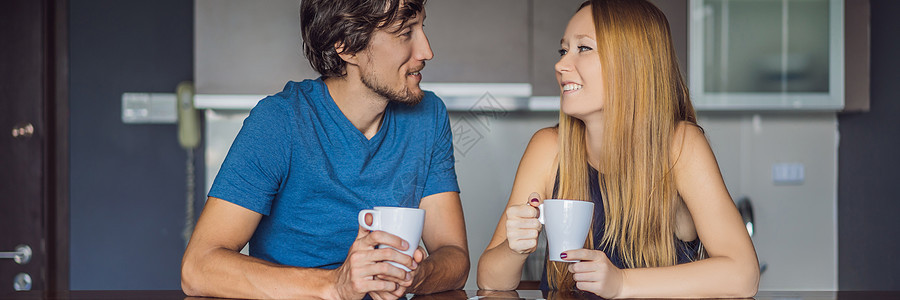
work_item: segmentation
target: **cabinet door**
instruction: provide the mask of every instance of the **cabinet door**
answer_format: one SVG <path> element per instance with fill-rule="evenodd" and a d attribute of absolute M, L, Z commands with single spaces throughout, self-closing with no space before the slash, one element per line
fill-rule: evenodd
<path fill-rule="evenodd" d="M 650 0 L 650 2 L 657 6 L 665 15 L 669 23 L 670 31 L 682 75 L 686 78 L 688 65 L 688 0 Z"/>
<path fill-rule="evenodd" d="M 280 91 L 287 81 L 319 77 L 318 73 L 312 70 L 303 54 L 299 26 L 299 0 L 275 0 L 257 1 L 235 0 L 195 0 L 195 85 L 197 94 L 271 94 Z"/>
<path fill-rule="evenodd" d="M 427 82 L 503 83 L 525 83 L 529 82 L 529 16 L 529 2 L 520 0 L 454 0 L 452 1 L 427 1 L 426 9 L 425 31 L 429 38 L 434 54 L 433 60 L 427 62 L 423 74 L 423 80 Z"/>
<path fill-rule="evenodd" d="M 704 109 L 839 109 L 843 106 L 843 0 L 691 0 L 691 86 L 697 108 Z"/>
<path fill-rule="evenodd" d="M 246 1 L 242 0 L 197 0 L 195 16 L 196 53 L 195 72 L 196 89 L 198 94 L 266 94 L 279 91 L 287 80 L 300 80 L 319 76 L 309 65 L 303 54 L 299 33 L 299 0 Z M 425 82 L 506 83 L 529 83 L 530 67 L 528 63 L 530 51 L 529 34 L 529 1 L 515 0 L 455 0 L 451 1 L 429 1 L 426 5 L 426 32 L 435 55 L 423 72 Z"/>

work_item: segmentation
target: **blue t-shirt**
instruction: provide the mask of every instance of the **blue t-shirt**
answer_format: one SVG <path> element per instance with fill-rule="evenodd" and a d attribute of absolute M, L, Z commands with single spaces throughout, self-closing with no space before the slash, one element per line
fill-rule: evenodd
<path fill-rule="evenodd" d="M 380 206 L 418 207 L 421 198 L 429 195 L 459 190 L 455 172 L 451 132 L 446 108 L 441 100 L 431 92 L 426 92 L 423 101 L 415 106 L 393 103 L 387 105 L 381 126 L 375 136 L 368 140 L 339 109 L 321 79 L 287 83 L 283 91 L 260 101 L 252 110 L 234 141 L 208 195 L 234 203 L 264 215 L 250 241 L 250 255 L 267 261 L 290 266 L 333 269 L 341 265 L 357 235 L 358 226 L 357 215 L 360 210 Z"/>

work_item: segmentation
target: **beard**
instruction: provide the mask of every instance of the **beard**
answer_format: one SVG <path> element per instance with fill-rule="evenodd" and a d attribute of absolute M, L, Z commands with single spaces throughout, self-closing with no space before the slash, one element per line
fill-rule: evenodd
<path fill-rule="evenodd" d="M 388 85 L 383 83 L 378 80 L 378 76 L 374 72 L 364 73 L 364 74 L 361 78 L 362 83 L 377 94 L 389 100 L 389 101 L 404 104 L 410 106 L 414 106 L 421 102 L 424 97 L 424 92 L 420 89 L 416 92 L 411 90 L 405 86 L 398 89 L 393 89 Z"/>

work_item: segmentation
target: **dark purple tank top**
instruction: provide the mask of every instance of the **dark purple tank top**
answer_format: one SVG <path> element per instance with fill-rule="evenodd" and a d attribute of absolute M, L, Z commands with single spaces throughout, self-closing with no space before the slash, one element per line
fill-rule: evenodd
<path fill-rule="evenodd" d="M 604 235 L 605 219 L 604 205 L 602 199 L 602 195 L 598 184 L 590 184 L 589 186 L 591 199 L 594 204 L 594 208 L 592 229 L 594 241 L 601 241 Z M 694 261 L 697 254 L 700 243 L 699 239 L 689 242 L 685 242 L 675 237 L 678 264 Z M 603 251 L 614 265 L 621 269 L 625 268 L 624 263 L 618 250 L 613 247 L 602 246 L 595 242 L 595 249 Z M 549 286 L 547 281 L 546 262 L 541 277 L 540 290 L 549 290 Z M 589 182 L 594 183 L 598 182 L 599 171 L 589 166 Z M 552 198 L 556 198 L 558 194 L 559 184 L 559 173 L 557 173 L 553 189 Z"/>

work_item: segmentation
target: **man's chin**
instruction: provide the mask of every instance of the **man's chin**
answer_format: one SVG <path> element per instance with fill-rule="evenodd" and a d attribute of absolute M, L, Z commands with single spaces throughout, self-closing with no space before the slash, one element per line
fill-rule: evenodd
<path fill-rule="evenodd" d="M 424 96 L 424 92 L 417 84 L 414 88 L 410 88 L 405 91 L 404 97 L 399 97 L 391 99 L 394 102 L 401 103 L 410 106 L 415 106 L 423 100 Z"/>
<path fill-rule="evenodd" d="M 401 99 L 393 99 L 392 101 L 410 106 L 414 106 L 418 104 L 422 101 L 424 97 L 424 92 L 421 91 L 417 94 L 409 94 L 405 97 Z"/>

